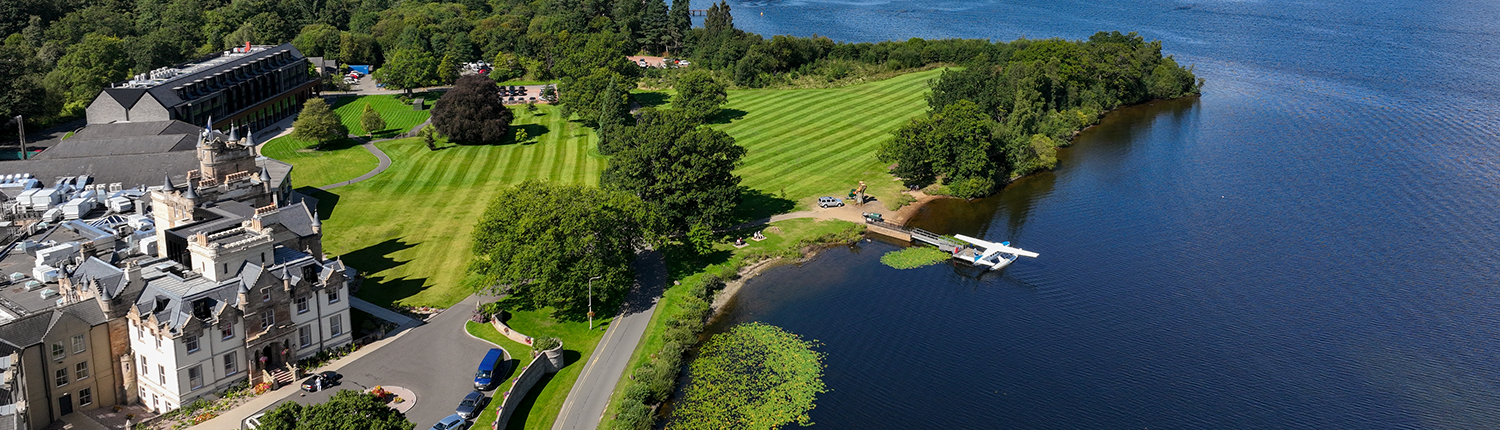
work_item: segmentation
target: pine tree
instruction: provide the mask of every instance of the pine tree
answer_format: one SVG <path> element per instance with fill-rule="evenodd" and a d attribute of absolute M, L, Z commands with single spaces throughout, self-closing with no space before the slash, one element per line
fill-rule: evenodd
<path fill-rule="evenodd" d="M 672 41 L 671 47 L 674 51 L 680 49 L 685 43 L 686 36 L 691 28 L 691 0 L 673 0 L 669 14 L 669 19 Z"/>
<path fill-rule="evenodd" d="M 646 0 L 646 7 L 642 10 L 641 21 L 642 25 L 641 32 L 641 37 L 638 41 L 642 48 L 650 52 L 661 52 L 664 47 L 671 39 L 672 34 L 671 25 L 668 15 L 668 9 L 664 0 Z"/>

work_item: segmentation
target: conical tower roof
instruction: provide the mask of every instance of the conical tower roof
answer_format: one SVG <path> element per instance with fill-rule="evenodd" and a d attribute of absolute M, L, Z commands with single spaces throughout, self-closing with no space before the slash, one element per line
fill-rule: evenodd
<path fill-rule="evenodd" d="M 196 199 L 198 198 L 191 180 L 189 180 L 187 186 L 187 190 L 184 192 L 183 197 L 189 199 Z"/>

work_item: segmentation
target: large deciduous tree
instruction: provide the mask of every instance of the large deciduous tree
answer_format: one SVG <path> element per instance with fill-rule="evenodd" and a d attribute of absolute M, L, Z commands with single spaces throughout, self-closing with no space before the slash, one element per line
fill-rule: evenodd
<path fill-rule="evenodd" d="M 678 77 L 675 86 L 677 94 L 672 101 L 673 108 L 680 110 L 688 117 L 700 122 L 705 121 L 717 115 L 720 111 L 722 106 L 727 100 L 727 89 L 725 85 L 714 78 L 712 73 L 703 69 L 695 69 Z"/>
<path fill-rule="evenodd" d="M 625 128 L 618 138 L 622 149 L 611 158 L 602 178 L 607 186 L 632 193 L 651 205 L 664 219 L 671 232 L 686 232 L 691 225 L 700 223 L 712 226 L 721 226 L 728 222 L 739 199 L 739 185 L 741 178 L 732 173 L 747 151 L 724 132 L 709 128 L 672 110 L 660 111 L 649 108 L 641 110 L 637 126 Z"/>
<path fill-rule="evenodd" d="M 268 412 L 261 419 L 259 429 L 266 430 L 411 430 L 416 426 L 404 414 L 388 406 L 370 393 L 352 390 L 340 390 L 328 402 L 306 406 L 293 402 L 287 402 Z"/>
<path fill-rule="evenodd" d="M 411 89 L 435 84 L 437 78 L 435 73 L 437 61 L 431 54 L 415 49 L 399 49 L 387 56 L 385 65 L 374 72 L 374 77 L 390 88 L 406 90 L 407 95 L 411 95 Z"/>
<path fill-rule="evenodd" d="M 64 115 L 80 115 L 90 102 L 111 82 L 120 81 L 128 78 L 131 63 L 124 49 L 124 45 L 121 39 L 91 33 L 59 60 L 56 68 L 46 76 L 45 85 L 49 91 L 63 96 L 64 103 L 63 110 Z"/>
<path fill-rule="evenodd" d="M 560 88 L 560 101 L 566 114 L 576 114 L 581 121 L 592 127 L 617 122 L 616 119 L 629 116 L 629 95 L 628 86 L 633 85 L 633 81 L 607 69 L 599 68 L 589 75 L 575 79 L 566 79 Z"/>
<path fill-rule="evenodd" d="M 432 121 L 437 130 L 454 142 L 466 144 L 488 144 L 501 143 L 508 133 L 515 114 L 503 104 L 498 94 L 498 87 L 493 80 L 481 75 L 470 75 L 459 79 L 453 88 L 445 93 L 438 101 L 432 112 Z"/>
<path fill-rule="evenodd" d="M 992 191 L 1003 166 L 996 159 L 1004 160 L 1004 154 L 997 150 L 994 139 L 996 124 L 973 103 L 966 100 L 960 100 L 929 116 L 914 119 L 894 132 L 896 137 L 881 144 L 876 157 L 883 162 L 897 164 L 891 173 L 900 178 L 909 186 L 927 186 L 941 177 L 950 188 L 950 193 L 962 197 L 976 197 L 985 195 Z"/>
<path fill-rule="evenodd" d="M 468 269 L 471 284 L 480 288 L 495 286 L 509 289 L 510 293 L 541 307 L 553 307 L 559 314 L 577 316 L 586 308 L 590 277 L 601 277 L 592 282 L 595 303 L 615 303 L 628 291 L 633 279 L 631 264 L 636 249 L 644 245 L 652 217 L 639 199 L 628 194 L 579 185 L 561 185 L 545 182 L 528 181 L 499 192 L 476 225 L 473 235 L 473 259 Z"/>
<path fill-rule="evenodd" d="M 367 103 L 366 103 L 363 111 L 361 115 L 360 123 L 368 135 L 372 135 L 376 132 L 382 131 L 386 128 L 386 124 L 380 114 Z"/>
<path fill-rule="evenodd" d="M 298 139 L 313 142 L 318 146 L 347 137 L 348 131 L 341 121 L 337 114 L 333 112 L 322 98 L 311 98 L 305 102 L 302 110 L 293 124 L 293 136 Z"/>

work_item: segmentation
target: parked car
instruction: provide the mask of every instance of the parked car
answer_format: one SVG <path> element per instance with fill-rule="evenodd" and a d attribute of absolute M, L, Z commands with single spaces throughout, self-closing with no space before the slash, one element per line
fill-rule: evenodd
<path fill-rule="evenodd" d="M 822 208 L 835 207 L 839 207 L 844 206 L 844 202 L 838 198 L 825 196 L 818 198 L 818 205 Z"/>
<path fill-rule="evenodd" d="M 339 384 L 342 376 L 335 372 L 331 371 L 325 371 L 313 375 L 309 377 L 302 382 L 301 387 L 304 391 L 314 392 L 334 386 Z"/>
<path fill-rule="evenodd" d="M 483 392 L 475 390 L 465 396 L 456 409 L 456 414 L 465 419 L 473 419 L 481 412 L 488 402 L 488 399 Z"/>
<path fill-rule="evenodd" d="M 504 370 L 500 368 L 503 357 L 503 350 L 496 348 L 488 351 L 480 363 L 474 379 L 474 386 L 476 390 L 485 391 L 492 390 L 497 380 L 497 370 Z"/>
<path fill-rule="evenodd" d="M 465 430 L 469 428 L 470 423 L 459 415 L 458 414 L 454 414 L 442 419 L 431 427 L 430 430 Z"/>
<path fill-rule="evenodd" d="M 251 416 L 245 419 L 242 424 L 242 429 L 249 430 L 257 429 L 260 425 L 260 421 L 265 414 L 266 413 L 259 413 Z"/>

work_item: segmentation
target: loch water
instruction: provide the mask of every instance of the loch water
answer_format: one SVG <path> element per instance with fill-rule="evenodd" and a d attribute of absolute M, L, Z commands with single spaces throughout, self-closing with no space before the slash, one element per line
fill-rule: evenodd
<path fill-rule="evenodd" d="M 903 271 L 882 266 L 877 259 L 899 246 L 879 240 L 826 251 L 804 264 L 773 269 L 749 281 L 716 329 L 744 321 L 765 321 L 822 343 L 828 388 L 810 414 L 818 428 L 847 429 L 1495 429 L 1500 428 L 1500 116 L 1500 1 L 1050 0 L 982 1 L 947 0 L 731 1 L 737 27 L 763 34 L 825 35 L 844 42 L 922 38 L 1085 38 L 1098 30 L 1136 31 L 1208 80 L 1201 97 L 1119 109 L 1061 153 L 1058 170 L 1022 179 L 987 200 L 936 202 L 917 217 L 913 224 L 936 232 L 1005 240 L 1042 255 L 993 274 L 947 264 Z"/>

